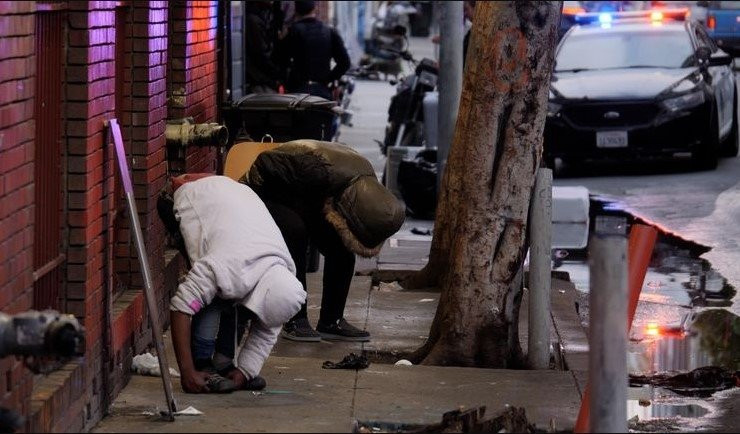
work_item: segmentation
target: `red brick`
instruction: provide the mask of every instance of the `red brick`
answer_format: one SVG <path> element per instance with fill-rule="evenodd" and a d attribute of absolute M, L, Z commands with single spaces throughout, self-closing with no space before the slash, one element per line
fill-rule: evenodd
<path fill-rule="evenodd" d="M 6 182 L 6 188 L 8 191 L 12 191 L 29 184 L 33 182 L 34 176 L 34 168 L 33 164 L 29 163 L 19 167 L 12 171 L 8 172 Z"/>
<path fill-rule="evenodd" d="M 91 154 L 84 156 L 70 156 L 68 159 L 68 171 L 71 173 L 87 173 L 102 165 L 103 161 L 103 155 L 102 142 L 100 147 Z M 101 177 L 100 181 L 102 181 L 102 172 Z"/>
<path fill-rule="evenodd" d="M 29 33 L 27 36 L 2 36 L 2 30 L 0 30 L 0 59 L 6 59 L 29 56 L 34 54 L 34 36 Z"/>

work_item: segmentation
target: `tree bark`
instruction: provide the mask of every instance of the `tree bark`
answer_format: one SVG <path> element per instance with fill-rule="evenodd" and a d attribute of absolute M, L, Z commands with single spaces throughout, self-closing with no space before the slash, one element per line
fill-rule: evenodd
<path fill-rule="evenodd" d="M 538 1 L 477 2 L 455 132 L 439 199 L 429 264 L 406 284 L 418 287 L 438 286 L 443 290 L 428 340 L 412 357 L 416 363 L 465 366 L 511 367 L 520 363 L 521 353 L 518 337 L 518 313 L 521 295 L 514 284 L 522 264 L 529 202 L 537 168 L 540 162 L 549 86 L 562 2 Z"/>

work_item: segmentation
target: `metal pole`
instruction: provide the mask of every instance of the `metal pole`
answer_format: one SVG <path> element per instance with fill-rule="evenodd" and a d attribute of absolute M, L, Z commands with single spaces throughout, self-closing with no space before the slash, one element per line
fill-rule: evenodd
<path fill-rule="evenodd" d="M 590 285 L 589 306 L 589 383 L 591 387 L 590 394 L 590 432 L 627 432 L 627 374 L 626 357 L 628 333 L 625 319 L 627 315 L 628 295 L 627 241 L 624 233 L 626 225 L 625 219 L 614 217 L 597 218 L 595 231 L 590 241 L 589 254 Z"/>
<path fill-rule="evenodd" d="M 162 330 L 149 267 L 148 258 L 143 239 L 133 190 L 124 150 L 120 127 L 115 119 L 110 119 L 109 124 L 113 137 L 120 171 L 135 239 L 141 270 L 145 285 L 144 290 L 152 332 L 152 337 L 156 348 L 167 405 L 167 419 L 173 422 L 176 406 L 162 334 Z"/>
<path fill-rule="evenodd" d="M 550 350 L 551 294 L 551 257 L 552 235 L 552 169 L 540 168 L 537 173 L 532 201 L 531 214 L 529 225 L 530 239 L 529 281 L 528 338 L 528 356 L 529 364 L 532 369 L 545 369 L 549 368 Z"/>
<path fill-rule="evenodd" d="M 463 1 L 439 1 L 435 3 L 440 11 L 440 35 L 439 76 L 438 85 L 439 91 L 438 120 L 439 128 L 438 153 L 438 168 L 437 181 L 438 191 L 449 151 L 453 138 L 459 103 L 462 90 L 463 65 L 463 58 L 462 54 L 464 33 Z"/>

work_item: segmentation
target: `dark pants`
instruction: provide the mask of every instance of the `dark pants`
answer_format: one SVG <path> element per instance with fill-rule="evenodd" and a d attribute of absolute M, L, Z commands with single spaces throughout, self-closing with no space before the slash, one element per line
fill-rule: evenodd
<path fill-rule="evenodd" d="M 322 300 L 319 321 L 323 323 L 329 323 L 334 322 L 342 318 L 351 281 L 354 273 L 355 255 L 345 247 L 341 239 L 334 228 L 321 217 L 310 220 L 305 220 L 297 213 L 287 206 L 271 201 L 264 201 L 267 207 L 281 232 L 297 268 L 296 276 L 306 290 L 307 251 L 309 242 L 316 246 L 324 257 L 323 286 Z M 293 319 L 308 317 L 305 303 Z"/>

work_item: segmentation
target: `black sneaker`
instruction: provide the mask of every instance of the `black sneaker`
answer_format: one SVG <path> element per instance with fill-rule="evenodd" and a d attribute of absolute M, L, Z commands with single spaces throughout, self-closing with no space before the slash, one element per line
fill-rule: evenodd
<path fill-rule="evenodd" d="M 366 331 L 357 328 L 351 325 L 343 318 L 329 324 L 326 324 L 319 322 L 317 329 L 322 339 L 331 340 L 362 342 L 370 341 L 370 334 Z"/>
<path fill-rule="evenodd" d="M 289 340 L 304 342 L 321 342 L 321 335 L 312 328 L 307 318 L 300 318 L 295 320 L 290 321 L 284 325 L 281 334 L 282 337 Z"/>
<path fill-rule="evenodd" d="M 242 385 L 241 390 L 245 390 L 256 391 L 263 390 L 266 386 L 266 381 L 263 377 L 259 376 L 255 376 L 255 377 L 247 381 Z"/>

